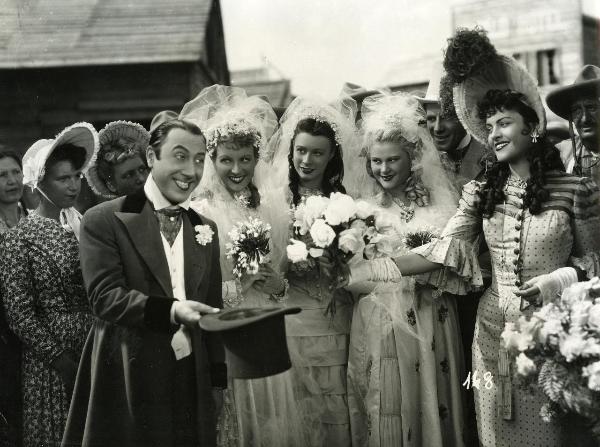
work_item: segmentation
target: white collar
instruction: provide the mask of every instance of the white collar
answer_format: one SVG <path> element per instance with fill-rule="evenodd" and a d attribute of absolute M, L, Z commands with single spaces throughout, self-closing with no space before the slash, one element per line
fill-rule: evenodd
<path fill-rule="evenodd" d="M 468 133 L 466 133 L 459 143 L 456 149 L 458 151 L 462 150 L 463 149 L 469 145 L 471 141 L 471 135 Z"/>
<path fill-rule="evenodd" d="M 173 208 L 174 206 L 178 206 L 188 211 L 190 205 L 191 193 L 186 200 L 180 203 L 175 205 L 168 200 L 163 194 L 160 190 L 158 186 L 155 182 L 151 174 L 149 174 L 146 181 L 144 185 L 144 191 L 147 198 L 154 205 L 154 209 L 158 210 L 166 208 Z"/>

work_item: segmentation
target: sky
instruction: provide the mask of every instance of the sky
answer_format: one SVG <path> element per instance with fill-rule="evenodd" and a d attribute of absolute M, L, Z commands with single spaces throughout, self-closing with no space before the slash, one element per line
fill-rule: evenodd
<path fill-rule="evenodd" d="M 230 70 L 259 67 L 266 62 L 277 69 L 283 76 L 292 80 L 292 92 L 297 95 L 317 95 L 327 98 L 335 98 L 345 80 L 370 88 L 386 85 L 390 72 L 400 61 L 433 54 L 440 54 L 451 31 L 451 1 L 443 0 L 304 0 L 221 0 L 227 55 Z M 600 18 L 600 0 L 582 0 L 583 11 Z"/>

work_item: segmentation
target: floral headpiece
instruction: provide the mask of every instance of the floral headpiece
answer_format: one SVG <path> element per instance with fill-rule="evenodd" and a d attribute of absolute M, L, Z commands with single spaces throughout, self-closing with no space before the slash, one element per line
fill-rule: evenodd
<path fill-rule="evenodd" d="M 224 122 L 216 123 L 216 125 L 205 130 L 205 135 L 207 142 L 207 152 L 210 157 L 220 142 L 228 140 L 233 136 L 247 136 L 252 138 L 252 147 L 260 153 L 263 143 L 261 133 L 252 123 L 240 116 L 238 119 L 232 120 L 230 119 Z"/>
<path fill-rule="evenodd" d="M 305 119 L 313 119 L 318 122 L 326 124 L 330 126 L 334 133 L 334 137 L 337 144 L 341 146 L 342 142 L 339 131 L 340 127 L 337 121 L 339 113 L 334 110 L 331 106 L 324 105 L 320 107 L 315 105 L 310 105 L 300 113 L 298 121 Z"/>
<path fill-rule="evenodd" d="M 364 100 L 361 108 L 362 120 L 361 126 L 363 133 L 363 151 L 362 155 L 366 155 L 376 136 L 382 132 L 399 131 L 403 138 L 413 144 L 418 142 L 421 128 L 419 124 L 423 119 L 424 112 L 418 100 L 414 96 L 401 92 L 388 95 L 376 95 L 368 97 Z"/>

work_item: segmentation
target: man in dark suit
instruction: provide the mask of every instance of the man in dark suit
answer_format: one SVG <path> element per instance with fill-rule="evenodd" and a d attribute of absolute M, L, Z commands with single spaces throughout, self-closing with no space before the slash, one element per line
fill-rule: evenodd
<path fill-rule="evenodd" d="M 101 204 L 86 212 L 81 225 L 81 258 L 82 270 L 91 306 L 96 319 L 83 352 L 62 445 L 107 446 L 208 446 L 216 444 L 215 425 L 221 390 L 227 384 L 223 345 L 214 334 L 201 331 L 197 325 L 202 313 L 218 312 L 222 305 L 217 228 L 213 222 L 189 209 L 189 196 L 202 177 L 206 145 L 200 129 L 188 122 L 172 119 L 153 130 L 146 155 L 151 171 L 142 191 Z"/>

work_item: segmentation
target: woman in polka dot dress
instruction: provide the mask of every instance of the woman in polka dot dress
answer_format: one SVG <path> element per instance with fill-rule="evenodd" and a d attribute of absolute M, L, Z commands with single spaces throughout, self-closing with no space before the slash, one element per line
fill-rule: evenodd
<path fill-rule="evenodd" d="M 395 258 L 394 263 L 403 275 L 423 274 L 418 278 L 443 290 L 455 289 L 461 283 L 465 292 L 483 284 L 477 257 L 481 237 L 485 239 L 492 258 L 493 282 L 479 302 L 473 346 L 473 370 L 467 384 L 474 387 L 480 444 L 484 446 L 560 446 L 560 426 L 545 424 L 539 414 L 544 399 L 540 391 L 532 395 L 518 390 L 512 379 L 513 366 L 501 345 L 501 334 L 507 322 L 516 322 L 520 316 L 529 316 L 545 302 L 555 299 L 569 283 L 600 274 L 598 229 L 600 224 L 600 192 L 591 179 L 565 174 L 558 152 L 544 137 L 546 119 L 535 81 L 514 59 L 497 54 L 482 30 L 462 30 L 450 41 L 446 55 L 445 66 L 450 76 L 454 75 L 454 103 L 461 122 L 474 137 L 494 149 L 497 159 L 484 182 L 473 181 L 465 185 L 456 214 L 450 219 L 440 238 L 413 250 L 411 254 Z M 382 266 L 384 261 L 374 261 L 351 268 L 350 282 L 363 279 L 382 280 L 390 276 Z M 485 59 L 485 63 L 459 78 L 451 67 L 466 65 L 454 63 L 457 54 L 469 60 Z M 487 55 L 473 54 L 475 50 Z"/>

